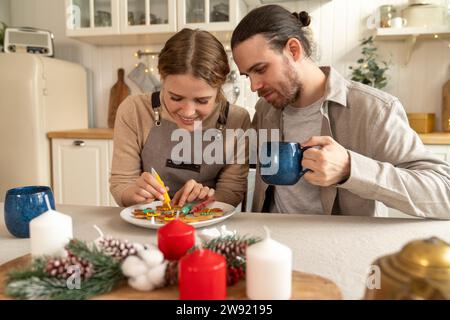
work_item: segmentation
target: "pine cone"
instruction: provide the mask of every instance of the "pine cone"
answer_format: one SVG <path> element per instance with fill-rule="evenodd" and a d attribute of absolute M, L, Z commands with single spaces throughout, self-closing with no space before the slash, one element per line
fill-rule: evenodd
<path fill-rule="evenodd" d="M 243 267 L 228 267 L 227 270 L 227 286 L 232 286 L 239 282 L 240 280 L 245 278 L 245 271 Z"/>
<path fill-rule="evenodd" d="M 176 285 L 178 282 L 178 261 L 169 261 L 167 265 L 166 271 L 165 274 L 165 281 L 167 286 Z"/>
<path fill-rule="evenodd" d="M 137 250 L 134 245 L 130 243 L 126 240 L 115 239 L 110 237 L 105 237 L 98 240 L 97 244 L 100 250 L 102 250 L 105 254 L 114 258 L 120 261 L 124 259 L 129 256 L 137 254 Z"/>
<path fill-rule="evenodd" d="M 67 258 L 52 258 L 48 260 L 44 268 L 44 272 L 54 277 L 58 278 L 67 279 L 77 271 L 74 267 L 78 267 L 79 269 L 81 279 L 83 280 L 87 279 L 92 276 L 93 272 L 93 268 L 92 264 L 88 261 L 79 258 L 69 252 Z"/>
<path fill-rule="evenodd" d="M 248 245 L 252 244 L 258 241 L 258 239 L 248 238 L 244 238 L 236 236 L 221 237 L 211 240 L 205 244 L 204 243 L 204 248 L 206 248 L 223 255 L 226 259 L 228 267 L 236 267 L 245 266 L 245 256 Z"/>
<path fill-rule="evenodd" d="M 259 241 L 259 238 L 247 238 L 234 235 L 234 236 L 219 237 L 211 240 L 203 244 L 203 248 L 211 250 L 224 256 L 227 263 L 227 285 L 231 286 L 245 278 L 245 261 L 246 250 L 248 246 Z M 178 261 L 170 261 L 167 266 L 165 277 L 167 286 L 178 284 Z M 197 248 L 193 248 L 189 252 L 199 249 Z"/>
<path fill-rule="evenodd" d="M 248 246 L 259 241 L 259 238 L 248 238 L 235 235 L 233 236 L 220 237 L 212 240 L 203 245 L 204 247 L 223 255 L 226 259 L 227 263 L 227 285 L 231 286 L 235 284 L 246 277 L 245 276 L 246 250 Z"/>

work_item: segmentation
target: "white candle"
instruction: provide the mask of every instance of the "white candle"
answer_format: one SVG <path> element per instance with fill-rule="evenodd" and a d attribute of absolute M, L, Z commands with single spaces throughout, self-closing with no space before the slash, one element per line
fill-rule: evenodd
<path fill-rule="evenodd" d="M 265 227 L 267 236 L 264 240 L 248 247 L 246 253 L 246 282 L 247 298 L 255 300 L 286 300 L 291 298 L 292 278 L 292 250 L 286 246 L 270 238 L 269 231 Z"/>
<path fill-rule="evenodd" d="M 73 235 L 72 226 L 72 218 L 69 216 L 53 210 L 51 208 L 47 198 L 46 197 L 47 205 L 49 210 L 30 221 L 30 233 L 31 253 L 33 257 L 44 255 L 53 256 L 61 256 L 65 253 L 64 249 L 65 245 L 69 242 Z"/>

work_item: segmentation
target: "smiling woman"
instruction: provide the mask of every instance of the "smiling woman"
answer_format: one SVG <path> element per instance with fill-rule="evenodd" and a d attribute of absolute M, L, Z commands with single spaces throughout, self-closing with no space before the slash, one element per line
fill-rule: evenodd
<path fill-rule="evenodd" d="M 193 147 L 191 155 L 183 156 L 191 161 L 178 162 L 171 158 L 172 150 L 178 142 L 170 140 L 174 131 L 181 129 L 193 136 L 196 130 L 216 130 L 215 138 L 226 138 L 225 130 L 249 129 L 250 119 L 246 109 L 228 104 L 222 92 L 222 87 L 230 70 L 226 53 L 221 43 L 210 33 L 200 30 L 183 29 L 167 41 L 159 56 L 158 68 L 162 81 L 162 92 L 155 92 L 127 98 L 118 109 L 114 130 L 114 150 L 110 186 L 111 191 L 116 201 L 124 207 L 140 203 L 149 203 L 163 197 L 165 190 L 149 172 L 152 167 L 159 173 L 166 186 L 174 204 L 183 205 L 187 202 L 209 198 L 214 196 L 216 200 L 236 206 L 242 201 L 246 189 L 248 169 L 248 156 L 244 164 L 240 163 L 227 164 L 223 161 L 213 165 L 204 163 L 203 159 L 194 156 L 196 152 L 201 154 L 208 145 L 208 141 L 202 142 L 200 151 Z"/>

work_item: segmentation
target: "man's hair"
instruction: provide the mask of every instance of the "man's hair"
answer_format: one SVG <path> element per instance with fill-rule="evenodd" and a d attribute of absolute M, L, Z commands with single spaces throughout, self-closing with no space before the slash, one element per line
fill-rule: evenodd
<path fill-rule="evenodd" d="M 304 11 L 298 13 L 296 12 L 292 13 L 278 5 L 265 5 L 252 10 L 243 18 L 235 29 L 232 35 L 231 44 L 233 50 L 237 45 L 258 34 L 261 34 L 269 42 L 269 46 L 276 50 L 281 52 L 289 39 L 294 38 L 299 40 L 307 56 L 311 56 L 312 51 L 310 41 L 302 27 L 306 27 L 310 24 L 311 19 L 308 13 Z"/>

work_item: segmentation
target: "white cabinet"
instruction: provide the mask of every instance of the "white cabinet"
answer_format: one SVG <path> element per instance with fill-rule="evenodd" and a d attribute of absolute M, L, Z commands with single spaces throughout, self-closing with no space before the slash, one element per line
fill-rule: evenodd
<path fill-rule="evenodd" d="M 136 45 L 165 43 L 171 35 L 184 28 L 201 29 L 213 32 L 219 40 L 229 42 L 233 30 L 241 19 L 248 11 L 247 1 L 239 0 L 66 0 L 66 35 L 94 45 Z"/>
<path fill-rule="evenodd" d="M 120 34 L 134 34 L 155 33 L 176 32 L 176 8 L 175 1 L 161 0 L 121 0 L 119 9 L 120 13 Z"/>
<path fill-rule="evenodd" d="M 112 140 L 100 139 L 52 139 L 52 162 L 53 186 L 56 203 L 63 204 L 94 205 L 105 206 L 116 205 L 109 191 L 109 179 L 111 167 L 112 153 Z"/>
<path fill-rule="evenodd" d="M 439 158 L 445 161 L 450 164 L 450 145 L 430 145 L 426 144 L 425 147 L 431 152 Z M 391 217 L 402 217 L 411 218 L 411 216 L 405 214 L 397 210 L 392 208 L 388 208 L 388 216 Z"/>
<path fill-rule="evenodd" d="M 66 8 L 66 35 L 70 36 L 114 35 L 119 34 L 119 0 L 65 0 Z"/>
<path fill-rule="evenodd" d="M 110 195 L 109 186 L 109 179 L 111 175 L 111 167 L 113 155 L 113 140 L 108 140 L 108 165 L 109 163 L 107 175 L 108 177 L 107 192 L 109 196 L 109 205 L 111 206 L 115 206 L 117 207 L 118 205 L 111 194 Z"/>
<path fill-rule="evenodd" d="M 450 145 L 426 145 L 427 149 L 431 151 L 436 156 L 450 164 Z"/>
<path fill-rule="evenodd" d="M 197 28 L 212 31 L 232 31 L 246 12 L 247 7 L 244 1 L 236 0 L 178 0 L 178 30 L 185 28 Z"/>

